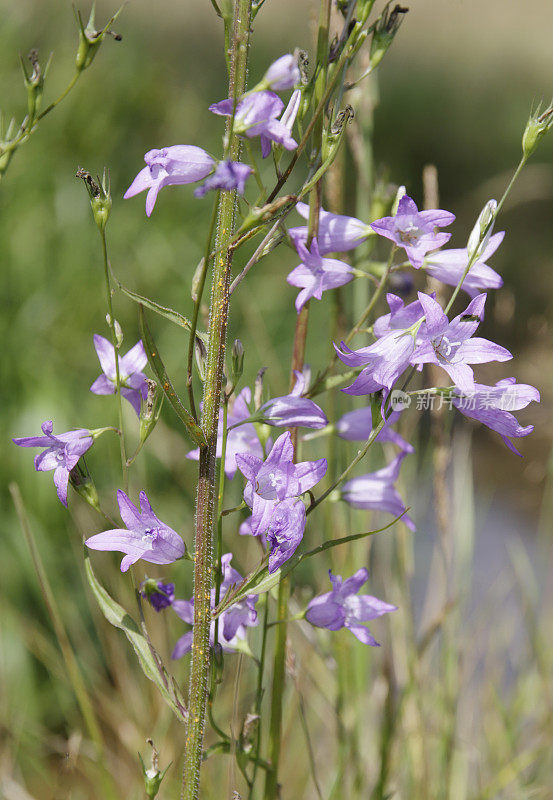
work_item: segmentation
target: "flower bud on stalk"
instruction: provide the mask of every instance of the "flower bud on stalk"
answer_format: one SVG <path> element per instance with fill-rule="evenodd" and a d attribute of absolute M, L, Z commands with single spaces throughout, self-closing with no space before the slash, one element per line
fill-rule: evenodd
<path fill-rule="evenodd" d="M 138 754 L 141 763 L 143 774 L 145 790 L 147 800 L 154 800 L 158 793 L 162 781 L 170 765 L 170 763 L 161 773 L 159 770 L 159 755 L 151 739 L 149 737 L 146 742 L 151 745 L 153 751 L 152 758 L 152 765 L 150 769 L 146 769 L 144 762 L 140 753 Z"/>
<path fill-rule="evenodd" d="M 200 379 L 203 381 L 205 380 L 205 370 L 207 359 L 207 350 L 205 345 L 203 341 L 196 335 L 194 346 L 194 348 L 196 363 Z"/>
<path fill-rule="evenodd" d="M 146 379 L 147 387 L 147 397 L 145 403 L 142 404 L 140 415 L 140 427 L 139 431 L 140 441 L 140 446 L 143 445 L 157 424 L 160 414 L 163 401 L 163 395 L 159 396 L 156 382 L 150 379 Z"/>
<path fill-rule="evenodd" d="M 79 462 L 69 473 L 69 482 L 78 495 L 94 509 L 100 511 L 100 506 L 98 494 L 94 483 L 89 473 L 85 473 Z"/>
<path fill-rule="evenodd" d="M 240 339 L 235 339 L 232 347 L 231 356 L 231 370 L 230 375 L 231 381 L 235 386 L 243 374 L 244 356 L 244 349 Z"/>
<path fill-rule="evenodd" d="M 110 215 L 112 204 L 109 173 L 104 169 L 102 180 L 97 175 L 97 181 L 94 180 L 89 172 L 80 167 L 75 175 L 84 181 L 86 187 L 89 194 L 94 220 L 100 231 L 104 233 Z"/>
<path fill-rule="evenodd" d="M 495 216 L 497 209 L 497 200 L 491 199 L 486 204 L 482 210 L 472 231 L 468 239 L 467 248 L 469 262 L 475 258 L 478 253 L 482 253 L 486 248 L 492 233 L 495 221 Z"/>
<path fill-rule="evenodd" d="M 331 165 L 338 151 L 347 125 L 354 118 L 354 111 L 351 105 L 347 105 L 344 109 L 338 113 L 335 120 L 329 128 L 323 132 L 322 153 L 322 159 L 325 170 Z"/>
<path fill-rule="evenodd" d="M 32 49 L 27 55 L 32 67 L 32 73 L 28 75 L 24 60 L 21 57 L 21 63 L 24 76 L 24 82 L 27 90 L 28 106 L 28 117 L 24 124 L 27 130 L 31 129 L 40 109 L 44 86 L 44 80 L 50 63 L 51 57 L 50 57 L 43 72 L 38 59 L 38 49 Z"/>
<path fill-rule="evenodd" d="M 370 48 L 370 62 L 373 69 L 379 64 L 390 46 L 401 24 L 405 15 L 409 9 L 396 4 L 390 12 L 390 3 L 388 3 L 375 25 Z"/>
<path fill-rule="evenodd" d="M 540 107 L 530 116 L 525 129 L 522 140 L 522 148 L 524 156 L 527 158 L 532 155 L 539 142 L 546 134 L 553 125 L 553 103 L 542 113 L 540 113 Z"/>

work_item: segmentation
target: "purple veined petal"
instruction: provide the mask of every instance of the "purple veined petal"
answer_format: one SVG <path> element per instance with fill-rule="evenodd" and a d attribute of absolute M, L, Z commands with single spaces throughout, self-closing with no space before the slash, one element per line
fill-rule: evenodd
<path fill-rule="evenodd" d="M 254 482 L 263 463 L 262 459 L 250 453 L 236 453 L 235 457 L 237 466 L 247 480 Z"/>
<path fill-rule="evenodd" d="M 148 549 L 148 545 L 143 540 L 139 533 L 123 529 L 111 529 L 94 535 L 85 541 L 85 545 L 90 549 L 102 551 L 119 551 L 136 558 L 136 560 L 140 559 Z"/>
<path fill-rule="evenodd" d="M 363 370 L 349 387 L 342 389 L 344 393 L 355 396 L 362 396 L 372 394 L 382 388 L 382 384 L 373 377 L 369 370 Z"/>
<path fill-rule="evenodd" d="M 346 616 L 343 608 L 339 603 L 334 600 L 332 591 L 328 593 L 317 597 L 309 602 L 305 616 L 308 622 L 317 627 L 321 627 L 333 631 L 338 630 L 343 627 Z"/>
<path fill-rule="evenodd" d="M 369 574 L 367 569 L 363 567 L 356 571 L 354 575 L 342 582 L 341 576 L 334 576 L 330 570 L 329 575 L 338 597 L 343 598 L 347 597 L 349 595 L 355 595 L 359 590 L 369 579 Z"/>
<path fill-rule="evenodd" d="M 186 600 L 175 600 L 172 604 L 172 608 L 183 621 L 187 623 L 192 625 L 194 622 L 194 606 L 193 602 Z"/>
<path fill-rule="evenodd" d="M 117 501 L 119 506 L 119 510 L 121 518 L 128 529 L 131 530 L 142 527 L 141 515 L 139 510 L 129 499 L 125 492 L 119 489 L 117 492 Z"/>
<path fill-rule="evenodd" d="M 374 638 L 368 629 L 368 628 L 363 625 L 349 624 L 345 622 L 345 626 L 352 632 L 357 639 L 364 644 L 376 647 L 379 647 L 380 645 Z"/>
<path fill-rule="evenodd" d="M 298 314 L 299 314 L 312 295 L 310 289 L 306 288 L 298 293 L 294 303 L 295 309 Z"/>
<path fill-rule="evenodd" d="M 300 493 L 306 492 L 318 483 L 324 476 L 327 470 L 327 462 L 326 457 L 315 461 L 311 461 L 301 462 L 296 465 L 295 473 L 299 483 Z"/>
<path fill-rule="evenodd" d="M 294 553 L 302 540 L 306 522 L 306 511 L 303 502 L 294 498 L 290 498 L 280 503 L 275 507 L 267 532 L 267 541 L 271 549 L 268 568 L 270 574 L 282 566 Z"/>
<path fill-rule="evenodd" d="M 210 105 L 208 110 L 215 114 L 227 116 L 232 114 L 233 108 L 233 99 L 226 99 L 214 104 Z"/>
<path fill-rule="evenodd" d="M 116 377 L 115 358 L 113 345 L 101 335 L 95 334 L 93 335 L 94 346 L 104 374 L 110 379 L 115 381 Z"/>
<path fill-rule="evenodd" d="M 347 610 L 355 621 L 362 622 L 370 621 L 383 615 L 397 610 L 397 607 L 370 595 L 361 595 L 351 594 L 347 601 Z"/>
<path fill-rule="evenodd" d="M 43 432 L 46 436 L 52 436 L 53 432 L 53 422 L 52 420 L 48 420 L 43 423 L 42 422 L 41 428 Z"/>
<path fill-rule="evenodd" d="M 264 159 L 270 155 L 271 151 L 271 139 L 265 135 L 261 134 L 260 137 L 260 142 L 262 157 Z"/>
<path fill-rule="evenodd" d="M 162 187 L 161 181 L 157 181 L 153 183 L 148 192 L 146 198 L 145 208 L 147 217 L 150 217 L 154 209 L 157 198 L 159 191 Z"/>
<path fill-rule="evenodd" d="M 287 150 L 291 151 L 297 148 L 298 144 L 291 134 L 287 126 L 277 119 L 270 119 L 264 124 L 262 133 L 264 137 L 267 137 L 281 145 Z M 247 136 L 254 135 L 255 128 L 251 128 L 246 133 Z"/>
<path fill-rule="evenodd" d="M 191 650 L 193 638 L 193 631 L 189 631 L 178 639 L 173 650 L 171 657 L 174 660 L 180 659 Z"/>
<path fill-rule="evenodd" d="M 72 437 L 65 445 L 65 455 L 71 457 L 75 456 L 79 457 L 89 450 L 92 446 L 94 441 L 92 437 L 90 436 L 89 431 L 82 430 L 77 432 L 83 435 L 81 435 Z"/>
<path fill-rule="evenodd" d="M 21 447 L 48 447 L 52 442 L 49 436 L 40 436 L 38 437 L 23 437 L 13 438 L 12 442 Z"/>
<path fill-rule="evenodd" d="M 49 471 L 57 468 L 60 464 L 60 455 L 63 461 L 63 453 L 59 447 L 51 447 L 36 455 L 34 461 L 35 471 Z"/>
<path fill-rule="evenodd" d="M 448 326 L 448 319 L 441 306 L 436 300 L 422 292 L 418 292 L 418 297 L 424 314 L 426 318 L 426 329 L 428 337 L 434 337 L 444 333 Z"/>
<path fill-rule="evenodd" d="M 60 464 L 54 471 L 53 477 L 58 497 L 62 504 L 67 507 L 67 497 L 69 474 L 68 468 Z"/>
<path fill-rule="evenodd" d="M 265 464 L 279 463 L 283 461 L 293 462 L 294 448 L 292 443 L 291 434 L 287 431 L 279 436 L 276 440 L 266 461 Z"/>
<path fill-rule="evenodd" d="M 433 226 L 442 227 L 449 226 L 455 221 L 456 217 L 453 213 L 443 210 L 438 209 L 434 210 L 431 210 L 419 212 L 421 217 L 424 222 Z"/>
<path fill-rule="evenodd" d="M 147 376 L 142 372 L 135 372 L 127 377 L 125 381 L 128 387 L 140 391 L 143 399 L 147 399 Z"/>
<path fill-rule="evenodd" d="M 476 337 L 465 339 L 455 354 L 455 360 L 463 361 L 469 364 L 480 364 L 495 361 L 503 362 L 513 358 L 512 354 L 505 348 L 484 338 Z"/>
<path fill-rule="evenodd" d="M 153 511 L 150 503 L 145 492 L 142 490 L 139 494 L 140 509 L 143 516 L 152 517 L 159 525 L 159 521 Z"/>
<path fill-rule="evenodd" d="M 472 368 L 467 364 L 459 362 L 460 363 L 448 363 L 440 360 L 439 366 L 443 368 L 449 375 L 456 386 L 465 394 L 473 394 L 475 386 L 474 381 L 474 374 Z"/>
<path fill-rule="evenodd" d="M 120 358 L 120 372 L 122 379 L 126 379 L 134 373 L 141 372 L 147 364 L 147 358 L 142 340 L 139 340 L 124 356 Z"/>
<path fill-rule="evenodd" d="M 254 493 L 253 498 L 251 525 L 252 534 L 255 536 L 265 533 L 270 523 L 277 500 L 268 500 L 259 496 L 258 494 Z"/>
<path fill-rule="evenodd" d="M 121 562 L 120 567 L 121 572 L 126 572 L 133 565 L 140 560 L 141 556 L 136 554 L 128 554 L 123 557 Z"/>
<path fill-rule="evenodd" d="M 301 77 L 296 58 L 291 54 L 285 54 L 270 65 L 264 77 L 265 82 L 274 90 L 283 90 L 292 88 L 301 81 Z"/>
<path fill-rule="evenodd" d="M 142 395 L 140 391 L 135 389 L 131 389 L 126 387 L 121 387 L 121 394 L 132 406 L 138 417 L 140 415 L 141 403 L 141 397 Z"/>
<path fill-rule="evenodd" d="M 105 374 L 101 374 L 94 382 L 90 387 L 90 391 L 95 394 L 100 395 L 110 395 L 116 393 L 116 386 Z"/>
<path fill-rule="evenodd" d="M 342 341 L 341 344 L 341 350 L 334 342 L 333 344 L 336 354 L 342 362 L 351 367 L 365 366 L 378 359 L 378 354 L 374 354 L 373 345 L 353 351 Z"/>
<path fill-rule="evenodd" d="M 153 180 L 149 167 L 147 165 L 139 172 L 123 196 L 124 200 L 130 198 L 145 190 L 150 188 Z"/>
<path fill-rule="evenodd" d="M 419 247 L 414 247 L 403 245 L 408 259 L 411 264 L 415 269 L 419 269 L 423 266 L 424 260 L 424 254 L 431 248 Z"/>
<path fill-rule="evenodd" d="M 412 198 L 407 195 L 403 195 L 399 201 L 397 210 L 396 217 L 400 217 L 404 215 L 415 215 L 419 213 L 418 208 L 416 204 Z M 391 218 L 386 219 L 393 219 L 393 217 L 389 217 Z"/>
<path fill-rule="evenodd" d="M 462 341 L 471 337 L 477 329 L 480 323 L 484 318 L 484 312 L 487 295 L 485 293 L 481 293 L 471 300 L 465 311 L 455 317 L 450 323 L 448 332 L 448 336 L 452 339 Z"/>

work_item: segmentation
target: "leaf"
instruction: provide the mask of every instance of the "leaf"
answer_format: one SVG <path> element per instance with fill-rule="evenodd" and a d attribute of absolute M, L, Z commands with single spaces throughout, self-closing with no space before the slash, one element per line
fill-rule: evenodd
<path fill-rule="evenodd" d="M 190 321 L 178 312 L 170 308 L 161 305 L 150 299 L 136 293 L 127 288 L 119 281 L 115 275 L 111 272 L 112 278 L 121 292 L 136 303 L 145 307 L 165 318 L 182 328 L 191 331 L 192 326 Z M 202 339 L 207 339 L 207 334 L 199 332 L 195 332 L 197 336 Z"/>
<path fill-rule="evenodd" d="M 201 428 L 179 398 L 168 376 L 145 319 L 144 308 L 140 303 L 139 310 L 140 330 L 149 364 L 155 374 L 164 393 L 175 412 L 185 426 L 187 431 L 194 442 L 201 447 L 207 446 L 204 434 Z"/>
<path fill-rule="evenodd" d="M 180 721 L 185 722 L 187 715 L 183 699 L 173 678 L 167 672 L 161 663 L 156 661 L 153 650 L 132 617 L 107 592 L 98 581 L 92 568 L 89 555 L 85 548 L 85 571 L 91 589 L 106 620 L 115 627 L 123 631 L 133 648 L 143 671 L 147 678 L 155 684 L 163 697 Z"/>

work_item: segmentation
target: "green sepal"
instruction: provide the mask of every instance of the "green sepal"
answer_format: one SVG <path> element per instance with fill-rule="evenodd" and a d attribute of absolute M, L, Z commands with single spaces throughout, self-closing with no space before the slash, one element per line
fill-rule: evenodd
<path fill-rule="evenodd" d="M 168 376 L 164 365 L 148 327 L 145 318 L 143 305 L 139 304 L 139 318 L 140 330 L 145 350 L 149 364 L 156 376 L 165 396 L 184 425 L 188 433 L 196 445 L 203 447 L 207 446 L 205 436 L 201 428 L 179 398 Z"/>

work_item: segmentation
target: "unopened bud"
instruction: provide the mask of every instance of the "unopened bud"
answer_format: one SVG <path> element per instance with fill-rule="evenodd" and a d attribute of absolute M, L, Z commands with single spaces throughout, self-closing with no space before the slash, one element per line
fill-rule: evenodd
<path fill-rule="evenodd" d="M 212 653 L 212 668 L 213 670 L 215 683 L 219 684 L 223 681 L 224 663 L 224 656 L 221 644 L 218 642 L 213 644 Z M 222 623 L 219 619 L 219 627 L 221 628 Z"/>
<path fill-rule="evenodd" d="M 74 490 L 93 508 L 97 511 L 100 511 L 100 505 L 97 491 L 93 481 L 89 473 L 84 471 L 79 461 L 69 474 L 69 481 Z"/>
<path fill-rule="evenodd" d="M 529 157 L 535 150 L 539 142 L 546 134 L 553 125 L 553 103 L 542 113 L 539 106 L 536 113 L 531 115 L 527 123 L 522 139 L 522 148 L 524 156 Z"/>
<path fill-rule="evenodd" d="M 254 409 L 257 411 L 261 405 L 262 400 L 263 386 L 263 377 L 265 372 L 267 368 L 263 366 L 259 371 L 256 377 L 254 387 Z"/>
<path fill-rule="evenodd" d="M 144 443 L 155 427 L 158 422 L 163 402 L 163 395 L 158 395 L 158 387 L 155 381 L 146 378 L 147 388 L 147 396 L 146 401 L 142 403 L 140 415 L 140 427 L 139 432 L 141 445 Z"/>
<path fill-rule="evenodd" d="M 339 112 L 336 117 L 330 128 L 323 132 L 322 151 L 322 161 L 326 169 L 333 161 L 338 151 L 347 125 L 354 118 L 354 112 L 352 106 L 348 105 L 344 109 Z"/>
<path fill-rule="evenodd" d="M 25 86 L 27 90 L 28 106 L 28 118 L 25 124 L 28 129 L 32 127 L 40 108 L 44 86 L 44 79 L 50 63 L 50 59 L 43 71 L 38 58 L 38 49 L 32 49 L 27 56 L 31 64 L 32 70 L 30 74 L 28 73 L 25 61 L 21 58 Z"/>
<path fill-rule="evenodd" d="M 115 318 L 113 321 L 114 332 L 115 330 L 116 346 L 118 350 L 120 348 L 123 341 L 124 336 L 120 324 Z M 112 323 L 109 313 L 106 316 L 106 322 L 110 328 Z"/>
<path fill-rule="evenodd" d="M 195 341 L 194 348 L 196 363 L 199 375 L 201 380 L 204 381 L 205 379 L 205 373 L 207 358 L 207 350 L 205 345 L 203 341 L 196 335 Z"/>
<path fill-rule="evenodd" d="M 391 11 L 390 8 L 391 3 L 388 3 L 376 23 L 374 29 L 370 49 L 370 62 L 373 69 L 379 64 L 390 46 L 405 16 L 409 9 L 396 4 Z"/>
<path fill-rule="evenodd" d="M 240 339 L 235 339 L 232 347 L 231 356 L 231 380 L 235 385 L 243 374 L 244 356 L 244 349 Z"/>
<path fill-rule="evenodd" d="M 493 230 L 497 208 L 497 200 L 491 199 L 486 203 L 479 216 L 468 239 L 467 248 L 468 256 L 470 261 L 474 259 L 486 249 Z"/>
<path fill-rule="evenodd" d="M 196 303 L 198 298 L 199 294 L 200 285 L 204 277 L 203 275 L 204 269 L 204 259 L 202 258 L 198 264 L 196 268 L 192 279 L 191 290 L 191 297 L 194 303 Z"/>
<path fill-rule="evenodd" d="M 100 231 L 104 232 L 108 221 L 112 205 L 110 186 L 110 179 L 108 171 L 104 169 L 102 180 L 98 175 L 96 182 L 89 172 L 80 167 L 76 172 L 76 177 L 81 178 L 84 182 L 88 192 L 94 219 Z"/>

